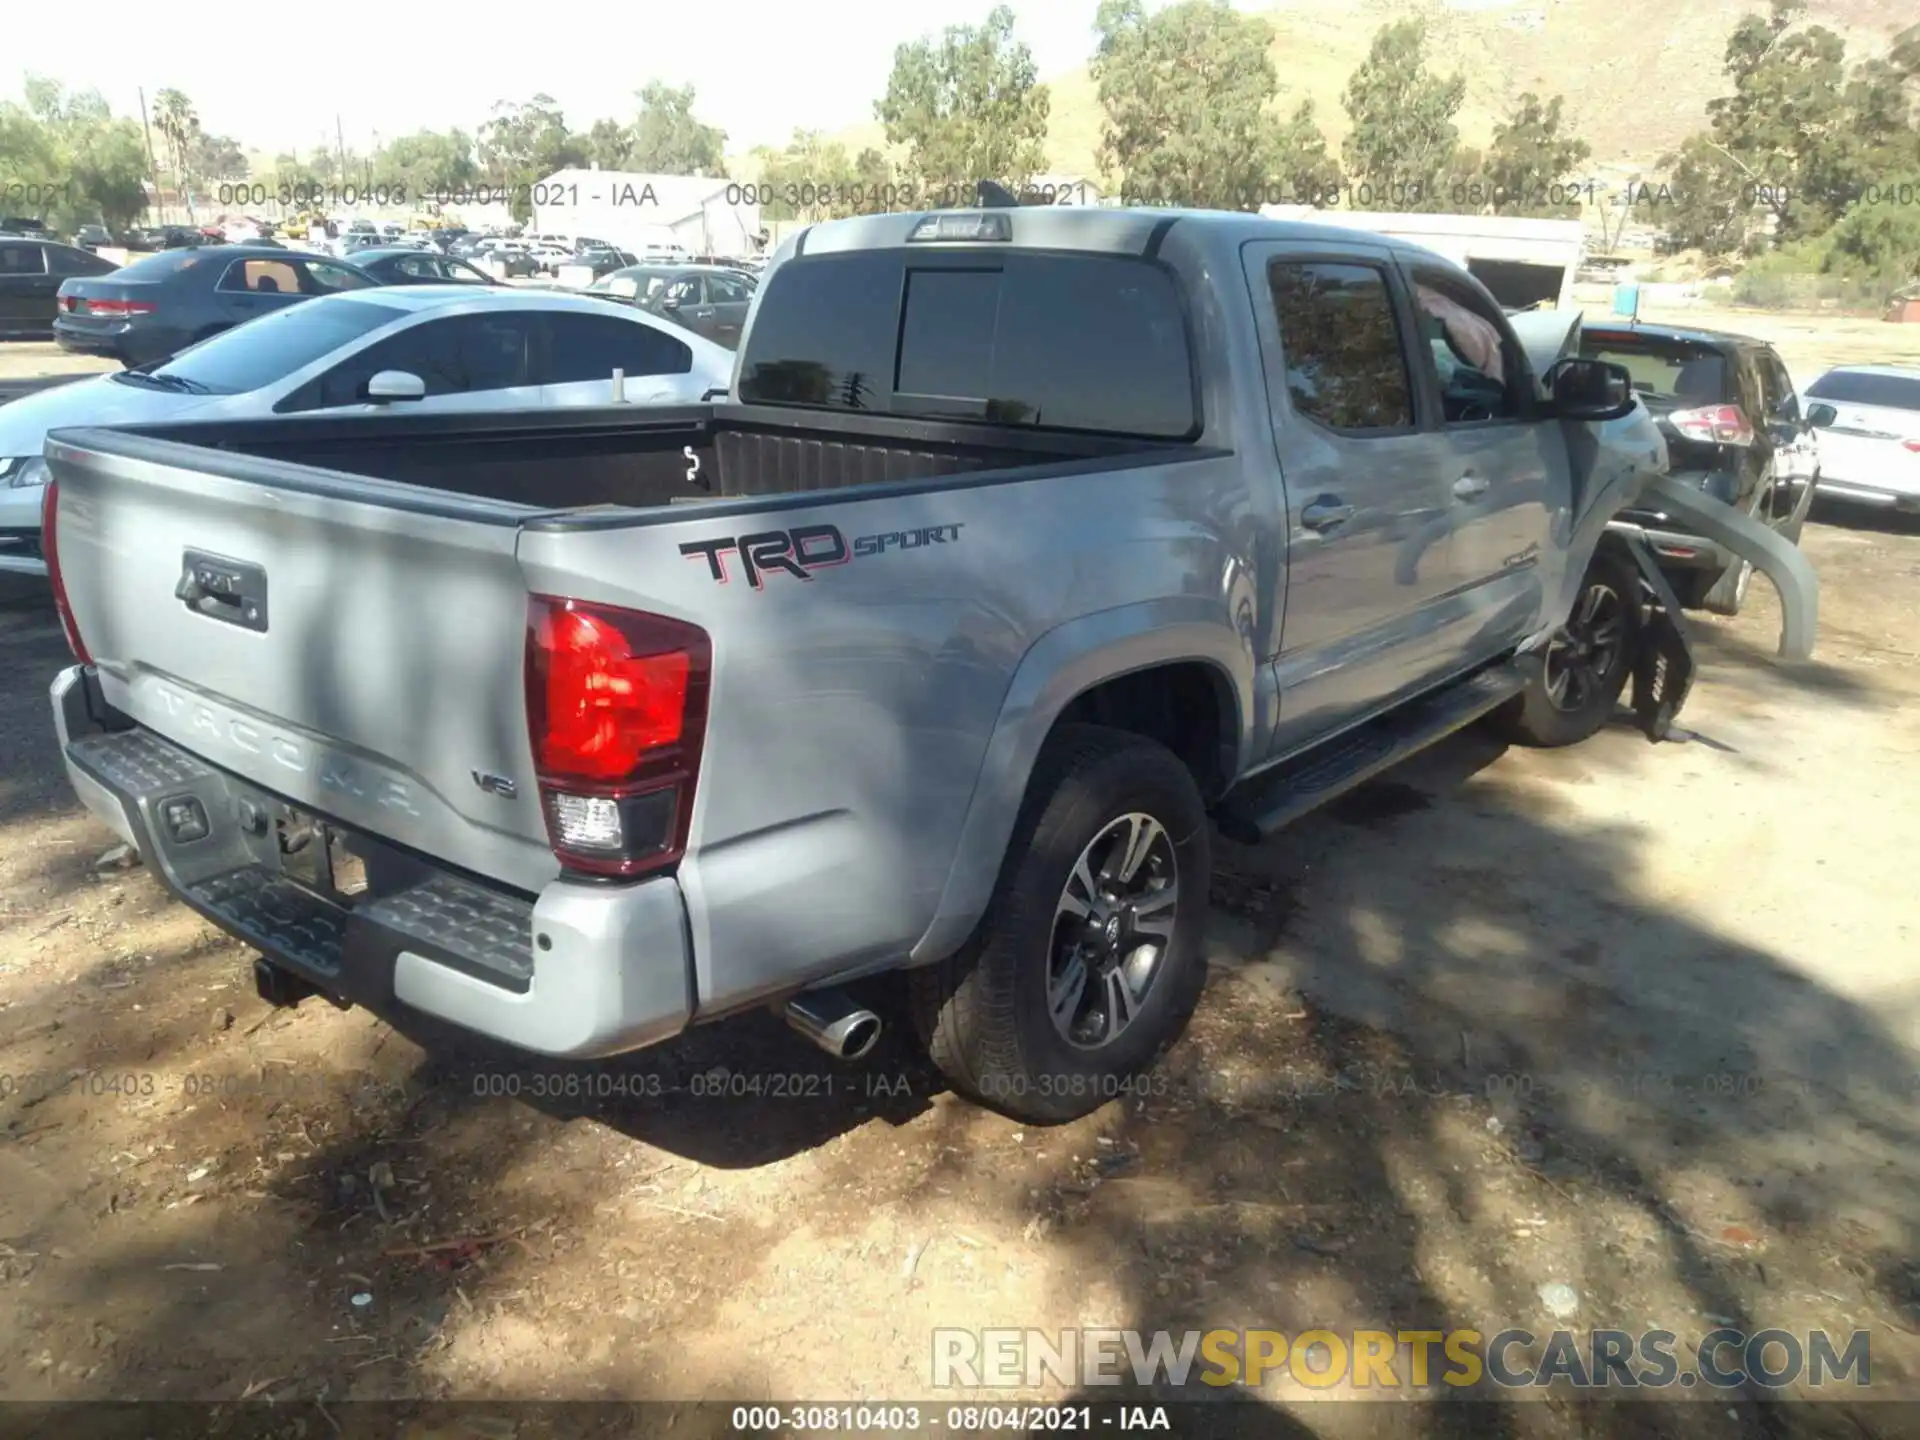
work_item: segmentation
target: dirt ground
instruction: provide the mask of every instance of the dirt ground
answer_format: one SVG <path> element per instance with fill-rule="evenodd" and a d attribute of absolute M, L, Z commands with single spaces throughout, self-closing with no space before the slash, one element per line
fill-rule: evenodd
<path fill-rule="evenodd" d="M 1920 829 L 1920 525 L 1817 515 L 1803 541 L 1823 580 L 1821 649 L 1806 666 L 1772 660 L 1779 612 L 1764 584 L 1738 621 L 1699 618 L 1702 670 L 1683 743 L 1654 746 L 1624 724 L 1568 752 L 1505 751 L 1478 732 L 1461 736 L 1255 850 L 1218 843 L 1210 985 L 1190 1031 L 1136 1094 L 1077 1124 L 1042 1132 L 959 1102 L 893 1033 L 863 1067 L 837 1068 L 767 1016 L 728 1022 L 618 1064 L 590 1067 L 422 1049 L 420 1026 L 312 1002 L 276 1013 L 252 995 L 246 950 L 164 897 L 141 869 L 101 865 L 115 838 L 77 807 L 57 766 L 45 685 L 68 659 L 43 586 L 1 576 L 0 607 L 0 1399 L 928 1399 L 935 1326 L 1452 1329 L 1670 1328 L 1686 1348 L 1716 1326 L 1872 1331 L 1874 1392 L 1920 1396 L 1920 913 L 1909 885 Z M 1691 1404 L 1684 1434 L 1910 1434 L 1910 1411 L 1829 1401 L 1762 1414 Z M 1306 1436 L 1371 1434 L 1379 1412 L 1282 1380 L 1261 1391 Z M 1541 1402 L 1447 1434 L 1514 1436 L 1653 1434 L 1642 1417 L 1583 1419 Z M 1554 1320 L 1539 1291 L 1557 1281 L 1576 1292 L 1577 1314 Z"/>

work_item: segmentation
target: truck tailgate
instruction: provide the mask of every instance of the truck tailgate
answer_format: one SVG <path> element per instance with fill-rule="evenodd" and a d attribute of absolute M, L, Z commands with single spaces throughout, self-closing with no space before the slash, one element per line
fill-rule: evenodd
<path fill-rule="evenodd" d="M 523 675 L 528 599 L 515 553 L 518 522 L 530 509 L 115 432 L 76 430 L 50 437 L 46 451 L 58 491 L 57 550 L 67 601 L 110 704 L 203 758 L 317 813 L 520 889 L 534 890 L 557 874 L 533 780 Z"/>

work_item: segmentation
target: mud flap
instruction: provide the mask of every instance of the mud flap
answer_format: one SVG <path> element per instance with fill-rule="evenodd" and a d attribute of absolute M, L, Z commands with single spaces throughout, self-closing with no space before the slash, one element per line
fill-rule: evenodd
<path fill-rule="evenodd" d="M 1645 618 L 1640 634 L 1640 647 L 1634 661 L 1632 710 L 1649 740 L 1657 743 L 1670 738 L 1674 721 L 1690 693 L 1695 671 L 1690 632 L 1678 599 L 1644 541 L 1638 535 L 1626 534 L 1622 537 L 1657 601 Z"/>

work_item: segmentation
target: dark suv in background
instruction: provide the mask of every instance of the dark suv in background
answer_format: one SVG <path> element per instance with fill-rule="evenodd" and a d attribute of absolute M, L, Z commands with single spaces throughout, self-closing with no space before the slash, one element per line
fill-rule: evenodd
<path fill-rule="evenodd" d="M 1736 334 L 1635 322 L 1584 328 L 1580 354 L 1626 368 L 1634 390 L 1658 423 L 1668 445 L 1673 476 L 1695 481 L 1706 493 L 1775 528 L 1783 537 L 1797 544 L 1813 496 L 1818 467 L 1817 442 L 1784 363 L 1768 343 Z M 1754 572 L 1750 561 L 1733 559 L 1714 543 L 1694 535 L 1658 510 L 1629 510 L 1618 518 L 1640 525 L 1683 605 L 1726 615 L 1738 614 Z"/>

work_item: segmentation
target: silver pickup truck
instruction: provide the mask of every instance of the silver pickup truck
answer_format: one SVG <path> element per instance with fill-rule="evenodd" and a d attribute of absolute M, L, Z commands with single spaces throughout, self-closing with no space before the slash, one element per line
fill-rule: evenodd
<path fill-rule="evenodd" d="M 256 948 L 263 996 L 409 1007 L 533 1053 L 582 1058 L 628 1051 L 747 1007 L 773 1005 L 835 1055 L 863 1055 L 881 1027 L 850 982 L 905 966 L 921 1038 L 958 1089 L 1020 1117 L 1059 1121 L 1101 1104 L 1178 1032 L 1202 985 L 1211 826 L 1251 841 L 1476 718 L 1530 744 L 1570 744 L 1606 724 L 1625 690 L 1656 737 L 1683 701 L 1691 665 L 1675 601 L 1618 509 L 1661 481 L 1665 450 L 1621 371 L 1521 336 L 1478 283 L 1444 259 L 1399 242 L 1236 215 L 1029 207 L 869 217 L 805 229 L 777 253 L 748 318 L 731 395 L 713 406 L 447 416 L 394 414 L 55 432 L 44 531 L 56 603 L 78 661 L 52 687 L 71 782 L 179 899 Z M 1662 497 L 1770 574 L 1787 598 L 1789 651 L 1811 643 L 1813 580 L 1795 552 L 1708 499 Z"/>

